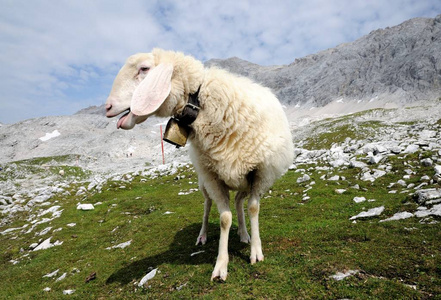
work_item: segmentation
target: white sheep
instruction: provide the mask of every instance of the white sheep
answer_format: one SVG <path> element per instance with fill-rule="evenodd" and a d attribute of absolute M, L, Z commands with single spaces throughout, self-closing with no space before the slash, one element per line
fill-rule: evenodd
<path fill-rule="evenodd" d="M 293 144 L 288 122 L 280 103 L 270 90 L 247 79 L 214 67 L 205 69 L 202 63 L 192 57 L 176 52 L 155 49 L 150 53 L 143 53 L 130 56 L 114 80 L 112 89 L 106 103 L 107 117 L 113 117 L 123 112 L 128 111 L 117 121 L 117 128 L 129 129 L 144 121 L 151 115 L 163 117 L 180 116 L 189 99 L 189 95 L 199 90 L 200 111 L 196 119 L 190 126 L 190 156 L 199 177 L 199 186 L 205 198 L 204 213 L 202 227 L 196 243 L 206 244 L 208 217 L 213 199 L 217 206 L 220 216 L 220 236 L 218 256 L 211 279 L 226 280 L 228 260 L 228 240 L 232 219 L 229 203 L 229 190 L 238 191 L 235 198 L 238 221 L 238 233 L 242 242 L 251 243 L 250 264 L 264 260 L 261 244 L 258 219 L 260 198 L 288 168 L 293 160 Z M 249 195 L 248 210 L 251 226 L 251 238 L 247 232 L 243 207 L 244 199 Z"/>

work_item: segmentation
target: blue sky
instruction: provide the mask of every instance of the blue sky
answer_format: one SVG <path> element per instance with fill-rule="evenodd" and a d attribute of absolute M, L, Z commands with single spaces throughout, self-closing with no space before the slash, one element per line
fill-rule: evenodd
<path fill-rule="evenodd" d="M 104 104 L 115 75 L 129 55 L 139 52 L 148 52 L 155 47 L 182 51 L 204 61 L 213 58 L 226 58 L 235 56 L 262 65 L 288 64 L 301 57 L 354 40 L 376 29 L 395 25 L 414 17 L 433 17 L 441 13 L 441 0 L 315 0 L 229 1 L 186 0 L 182 1 L 160 0 L 80 0 L 76 1 L 64 0 L 0 0 L 0 123 L 14 123 L 25 119 L 53 115 L 69 115 L 85 107 Z"/>

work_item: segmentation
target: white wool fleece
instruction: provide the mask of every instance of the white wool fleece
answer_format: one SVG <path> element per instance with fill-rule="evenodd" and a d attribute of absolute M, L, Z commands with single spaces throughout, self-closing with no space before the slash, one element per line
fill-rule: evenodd
<path fill-rule="evenodd" d="M 230 188 L 236 190 L 246 189 L 246 175 L 253 170 L 258 170 L 258 176 L 264 181 L 260 192 L 265 192 L 279 176 L 283 174 L 292 163 L 293 159 L 293 147 L 291 134 L 286 116 L 279 102 L 269 89 L 254 83 L 249 79 L 237 76 L 217 68 L 210 68 L 205 71 L 203 83 L 200 90 L 199 97 L 202 109 L 193 125 L 194 133 L 191 137 L 191 158 L 198 171 L 203 174 L 214 173 Z"/>

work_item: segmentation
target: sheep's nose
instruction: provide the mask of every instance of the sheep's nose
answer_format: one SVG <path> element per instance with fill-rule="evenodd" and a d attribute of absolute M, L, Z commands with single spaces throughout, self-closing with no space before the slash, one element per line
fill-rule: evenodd
<path fill-rule="evenodd" d="M 106 112 L 106 116 L 109 117 L 113 117 L 113 115 L 111 111 L 112 108 L 112 104 L 108 103 L 105 106 Z"/>

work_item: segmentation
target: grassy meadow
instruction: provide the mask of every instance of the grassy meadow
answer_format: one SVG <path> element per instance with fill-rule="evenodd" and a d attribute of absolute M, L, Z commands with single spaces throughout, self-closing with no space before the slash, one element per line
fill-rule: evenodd
<path fill-rule="evenodd" d="M 311 180 L 300 184 L 296 182 L 303 172 L 289 170 L 262 199 L 260 218 L 261 237 L 265 260 L 254 265 L 249 264 L 249 245 L 240 243 L 237 234 L 237 221 L 234 216 L 229 242 L 229 274 L 226 282 L 211 282 L 210 277 L 216 259 L 219 234 L 219 217 L 214 205 L 211 213 L 207 245 L 195 246 L 201 223 L 204 201 L 200 192 L 191 192 L 197 185 L 197 176 L 191 166 L 182 168 L 175 174 L 153 178 L 136 175 L 132 181 L 108 181 L 100 192 L 76 196 L 80 183 L 73 183 L 71 195 L 61 195 L 51 198 L 51 202 L 62 207 L 62 215 L 49 223 L 39 224 L 32 233 L 0 235 L 1 270 L 0 275 L 0 299 L 13 299 L 155 299 L 225 298 L 232 299 L 399 299 L 441 299 L 441 227 L 438 219 L 431 217 L 423 219 L 414 217 L 404 220 L 385 222 L 378 222 L 400 211 L 414 212 L 418 206 L 404 186 L 394 186 L 395 193 L 390 193 L 389 184 L 402 178 L 409 164 L 414 165 L 417 172 L 409 180 L 417 183 L 421 175 L 433 176 L 433 169 L 419 165 L 421 153 L 400 157 L 389 157 L 388 162 L 393 168 L 391 172 L 372 183 L 358 180 L 360 169 L 344 168 L 323 171 L 315 165 L 296 166 L 311 175 Z M 28 245 L 51 236 L 53 241 L 63 241 L 62 245 L 39 251 L 30 251 Z M 368 209 L 385 205 L 385 211 L 378 217 L 349 221 L 350 217 Z M 22 226 L 33 211 L 19 214 L 1 230 Z M 157 269 L 157 275 L 141 288 L 137 283 L 152 269 Z M 356 274 L 339 281 L 332 279 L 333 274 L 357 269 Z M 94 210 L 84 211 L 76 209 L 78 202 L 97 204 Z M 319 179 L 325 174 L 327 178 L 336 174 L 345 177 L 337 181 Z M 375 201 L 359 203 L 352 201 L 358 195 Z M 40 237 L 36 234 L 49 226 L 53 231 Z M 105 249 L 129 241 L 130 245 L 124 248 Z M 56 270 L 60 270 L 55 277 L 42 277 Z M 72 295 L 63 295 L 63 290 L 76 290 Z M 335 189 L 347 189 L 343 194 L 336 193 Z M 65 272 L 65 279 L 56 281 Z M 303 201 L 305 195 L 310 196 L 309 200 Z M 351 188 L 358 183 L 359 189 Z M 19 260 L 16 265 L 10 260 Z M 434 184 L 428 187 L 440 187 Z"/>

